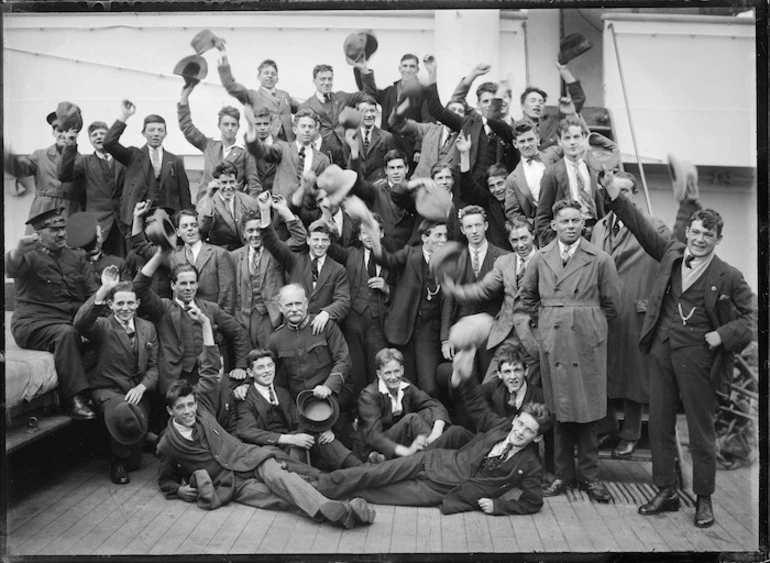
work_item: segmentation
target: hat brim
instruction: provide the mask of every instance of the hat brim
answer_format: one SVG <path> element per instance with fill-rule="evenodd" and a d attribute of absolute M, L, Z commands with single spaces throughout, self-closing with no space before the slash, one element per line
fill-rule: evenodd
<path fill-rule="evenodd" d="M 572 34 L 564 39 L 560 45 L 560 51 L 558 55 L 558 62 L 563 65 L 591 49 L 593 45 L 590 41 L 580 34 Z"/>
<path fill-rule="evenodd" d="M 486 341 L 491 331 L 494 320 L 492 316 L 486 313 L 480 313 L 471 315 L 462 318 L 450 328 L 449 337 L 449 341 L 456 350 L 478 348 Z"/>
<path fill-rule="evenodd" d="M 184 77 L 187 83 L 188 83 L 205 79 L 208 73 L 208 65 L 205 59 L 199 55 L 191 55 L 180 60 L 174 67 L 173 74 Z"/>
<path fill-rule="evenodd" d="M 111 437 L 120 444 L 126 446 L 134 445 L 140 442 L 147 433 L 148 422 L 146 413 L 140 406 L 127 403 L 121 399 L 117 399 L 109 402 L 104 412 L 104 420 Z M 122 434 L 117 426 L 117 422 L 115 412 L 121 404 L 127 405 L 133 412 L 139 422 L 139 431 L 133 436 L 126 436 Z"/>
<path fill-rule="evenodd" d="M 319 433 L 328 430 L 335 424 L 339 417 L 339 406 L 336 400 L 332 397 L 320 398 L 315 396 L 312 390 L 304 390 L 299 393 L 296 399 L 298 424 L 303 428 L 309 431 Z"/>
<path fill-rule="evenodd" d="M 155 245 L 171 249 L 175 248 L 177 244 L 177 237 L 176 230 L 166 208 L 157 208 L 149 215 L 145 218 L 145 234 L 148 240 Z"/>
<path fill-rule="evenodd" d="M 448 277 L 453 280 L 457 280 L 462 273 L 458 267 L 458 260 L 464 248 L 462 244 L 456 241 L 448 241 L 437 249 L 431 254 L 429 265 L 429 269 L 434 278 L 437 283 L 441 283 L 441 281 L 444 277 Z"/>

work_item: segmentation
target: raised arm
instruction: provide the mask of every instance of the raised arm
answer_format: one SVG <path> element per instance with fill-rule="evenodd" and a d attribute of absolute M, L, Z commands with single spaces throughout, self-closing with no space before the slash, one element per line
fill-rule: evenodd
<path fill-rule="evenodd" d="M 203 152 L 208 144 L 209 140 L 192 122 L 190 106 L 189 105 L 189 96 L 195 88 L 195 82 L 183 87 L 181 94 L 179 103 L 177 105 L 179 126 L 186 140 L 192 145 Z"/>
<path fill-rule="evenodd" d="M 117 161 L 126 166 L 130 163 L 131 151 L 119 142 L 120 138 L 126 127 L 127 121 L 136 111 L 136 106 L 128 100 L 124 100 L 121 104 L 120 115 L 107 132 L 103 141 L 103 146 L 104 150 L 111 154 Z"/>

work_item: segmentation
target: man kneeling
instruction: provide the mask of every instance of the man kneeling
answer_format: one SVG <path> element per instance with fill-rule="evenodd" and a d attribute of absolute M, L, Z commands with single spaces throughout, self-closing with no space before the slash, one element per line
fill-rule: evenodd
<path fill-rule="evenodd" d="M 524 405 L 514 420 L 494 414 L 480 394 L 478 382 L 472 376 L 474 351 L 462 350 L 455 354 L 453 381 L 459 381 L 461 394 L 469 413 L 480 433 L 458 450 L 437 449 L 424 451 L 375 465 L 365 465 L 321 475 L 315 485 L 318 491 L 331 498 L 347 497 L 354 493 L 372 503 L 415 506 L 439 506 L 442 513 L 447 514 L 479 509 L 488 514 L 531 514 L 539 511 L 543 504 L 541 487 L 542 467 L 535 443 L 551 424 L 551 416 L 544 404 L 530 402 Z M 515 486 L 522 490 L 518 499 L 503 500 L 499 497 Z"/>
<path fill-rule="evenodd" d="M 217 423 L 216 414 L 219 361 L 219 352 L 214 340 L 210 319 L 192 302 L 186 311 L 194 321 L 201 325 L 204 350 L 201 358 L 200 379 L 195 390 L 184 379 L 172 384 L 166 394 L 167 409 L 171 417 L 167 429 L 158 445 L 159 465 L 158 476 L 160 488 L 167 498 L 177 497 L 189 502 L 196 502 L 202 508 L 213 509 L 233 501 L 264 509 L 298 510 L 316 521 L 330 521 L 339 526 L 351 528 L 359 524 L 372 524 L 376 513 L 363 499 L 357 498 L 349 502 L 332 501 L 322 496 L 301 475 L 284 470 L 275 458 L 275 454 L 258 446 L 242 443 Z M 317 470 L 305 465 L 307 475 L 318 474 Z M 188 484 L 182 484 L 182 477 L 187 478 Z"/>

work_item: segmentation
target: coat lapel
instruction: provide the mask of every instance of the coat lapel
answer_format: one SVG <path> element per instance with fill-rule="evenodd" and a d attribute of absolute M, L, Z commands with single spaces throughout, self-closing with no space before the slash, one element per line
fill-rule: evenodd
<path fill-rule="evenodd" d="M 209 244 L 203 243 L 200 251 L 197 257 L 196 262 L 196 267 L 200 273 L 210 258 L 212 254 L 212 250 Z"/>
<path fill-rule="evenodd" d="M 516 184 L 519 188 L 519 190 L 529 204 L 534 207 L 536 204 L 533 195 L 527 182 L 523 167 L 524 166 L 520 163 L 515 169 L 513 173 Z"/>
<path fill-rule="evenodd" d="M 723 263 L 719 258 L 715 256 L 704 274 L 706 276 L 705 285 L 704 306 L 709 315 L 715 319 L 715 307 L 723 285 L 724 275 L 726 270 Z M 723 318 L 721 321 L 726 322 Z"/>
<path fill-rule="evenodd" d="M 145 173 L 146 179 L 146 189 L 149 190 L 150 186 L 154 185 L 155 181 L 154 171 L 149 153 L 150 149 L 146 144 L 140 152 L 141 156 L 143 169 Z M 164 158 L 165 156 L 165 150 L 164 152 Z"/>
<path fill-rule="evenodd" d="M 125 330 L 115 318 L 114 316 L 111 316 L 109 320 L 112 328 L 114 332 L 118 335 L 118 339 L 123 347 L 129 352 L 133 354 L 133 349 L 129 337 Z M 137 337 L 138 339 L 138 324 L 135 318 L 135 326 Z"/>
<path fill-rule="evenodd" d="M 315 294 L 316 290 L 321 288 L 324 284 L 328 278 L 330 274 L 330 270 L 332 267 L 330 263 L 331 258 L 327 255 L 320 270 L 316 284 L 316 286 L 313 290 L 313 294 Z M 312 286 L 312 272 L 311 274 L 311 288 Z"/>
<path fill-rule="evenodd" d="M 181 317 L 182 311 L 178 304 L 174 301 L 171 306 L 170 313 L 171 320 L 177 335 L 180 339 L 182 334 L 181 325 Z"/>
<path fill-rule="evenodd" d="M 227 206 L 220 196 L 215 195 L 214 200 L 214 204 L 215 208 L 228 226 L 232 231 L 237 233 L 239 231 L 236 227 L 236 220 L 230 212 Z M 236 214 L 239 214 L 240 202 L 236 194 L 233 206 Z"/>

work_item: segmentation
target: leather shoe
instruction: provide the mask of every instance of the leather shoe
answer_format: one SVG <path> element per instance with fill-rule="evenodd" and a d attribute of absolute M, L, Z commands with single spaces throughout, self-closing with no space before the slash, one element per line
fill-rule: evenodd
<path fill-rule="evenodd" d="M 110 476 L 113 483 L 121 485 L 128 484 L 130 480 L 123 462 L 119 461 L 114 461 L 111 465 L 111 469 Z"/>
<path fill-rule="evenodd" d="M 639 506 L 638 513 L 644 515 L 653 515 L 670 511 L 678 511 L 680 508 L 680 500 L 674 487 L 663 487 L 658 492 L 653 499 L 644 505 Z"/>
<path fill-rule="evenodd" d="M 548 486 L 543 489 L 543 496 L 548 497 L 558 496 L 566 492 L 568 488 L 573 488 L 575 485 L 575 483 L 571 481 L 567 481 L 559 478 L 555 478 Z"/>
<path fill-rule="evenodd" d="M 96 418 L 96 415 L 92 409 L 88 407 L 86 400 L 76 394 L 70 401 L 67 413 L 69 417 L 75 420 L 92 420 Z"/>
<path fill-rule="evenodd" d="M 630 456 L 634 451 L 637 444 L 636 440 L 629 441 L 621 439 L 617 446 L 613 450 L 611 454 L 613 458 L 625 458 Z"/>
<path fill-rule="evenodd" d="M 596 502 L 601 503 L 609 503 L 612 499 L 611 495 L 604 484 L 600 481 L 584 481 L 580 483 L 580 489 L 586 491 L 589 496 Z"/>
<path fill-rule="evenodd" d="M 706 495 L 702 496 L 700 494 L 697 498 L 695 518 L 694 521 L 696 527 L 705 528 L 712 526 L 714 523 L 714 518 L 712 504 L 710 495 Z"/>

